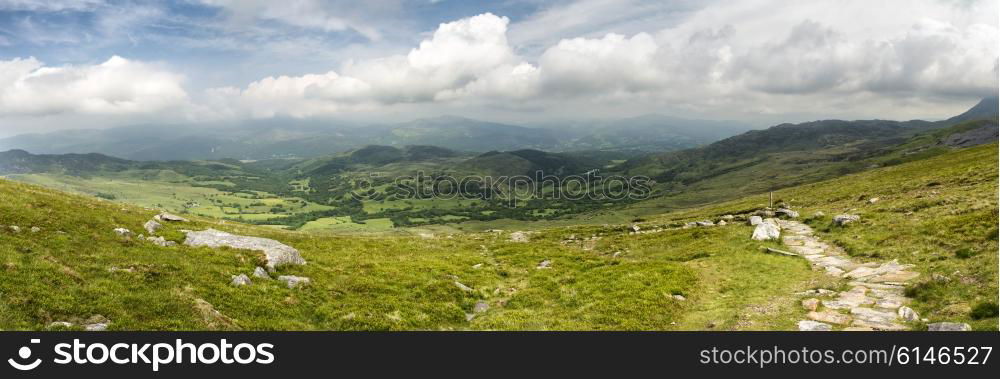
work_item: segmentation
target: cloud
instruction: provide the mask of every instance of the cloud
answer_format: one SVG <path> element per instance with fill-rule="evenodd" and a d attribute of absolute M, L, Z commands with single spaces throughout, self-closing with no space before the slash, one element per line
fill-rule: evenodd
<path fill-rule="evenodd" d="M 486 13 L 441 24 L 428 33 L 384 40 L 384 22 L 398 16 L 401 2 L 394 0 L 363 2 L 355 9 L 345 8 L 347 2 L 198 0 L 221 10 L 228 26 L 212 25 L 226 32 L 184 36 L 205 45 L 190 48 L 252 55 L 251 61 L 225 60 L 214 68 L 232 63 L 233 71 L 203 73 L 217 88 L 193 88 L 189 102 L 179 76 L 151 65 L 119 58 L 127 69 L 111 69 L 109 62 L 91 66 L 47 67 L 32 59 L 5 61 L 0 77 L 0 116 L 82 112 L 137 115 L 171 109 L 202 118 L 233 119 L 288 116 L 301 118 L 353 114 L 371 115 L 456 112 L 485 117 L 502 112 L 569 118 L 629 116 L 639 113 L 673 112 L 695 117 L 750 119 L 792 114 L 807 118 L 939 118 L 967 107 L 972 99 L 997 92 L 999 32 L 996 17 L 997 1 L 935 1 L 875 2 L 858 0 L 793 2 L 777 0 L 651 2 L 632 0 L 584 0 L 555 2 L 513 24 L 508 18 Z M 133 13 L 136 19 L 156 19 L 166 13 L 154 10 Z M 91 77 L 101 70 L 108 72 L 106 93 Z M 147 97 L 132 84 L 158 94 Z M 220 47 L 222 39 L 239 48 Z"/>
<path fill-rule="evenodd" d="M 255 117 L 267 117 L 279 114 L 303 117 L 352 109 L 367 109 L 379 105 L 401 103 L 432 102 L 440 98 L 454 99 L 467 86 L 471 86 L 470 93 L 493 93 L 504 92 L 499 87 L 508 86 L 513 91 L 525 91 L 515 84 L 507 85 L 513 76 L 530 75 L 532 68 L 521 65 L 506 40 L 507 18 L 484 14 L 440 25 L 431 38 L 423 41 L 406 55 L 395 55 L 369 60 L 347 62 L 340 71 L 298 76 L 270 77 L 251 83 L 240 92 L 235 106 L 244 108 Z M 234 93 L 228 89 L 222 93 Z"/>
<path fill-rule="evenodd" d="M 382 36 L 382 32 L 372 25 L 372 20 L 376 15 L 390 13 L 400 8 L 400 2 L 396 0 L 370 0 L 361 2 L 351 1 L 293 0 L 280 1 L 264 0 L 198 0 L 203 4 L 224 9 L 231 16 L 235 25 L 250 24 L 253 20 L 276 21 L 299 27 L 327 31 L 341 31 L 350 30 L 358 33 L 371 40 L 379 40 Z"/>
<path fill-rule="evenodd" d="M 144 63 L 113 56 L 105 62 L 94 65 L 61 66 L 57 67 L 46 66 L 35 58 L 18 58 L 0 62 L 0 114 L 12 116 L 44 116 L 62 114 L 118 115 L 143 114 L 153 114 L 173 108 L 186 107 L 188 97 L 181 85 L 181 76 Z"/>
<path fill-rule="evenodd" d="M 68 10 L 73 11 L 89 11 L 105 4 L 105 0 L 0 0 L 0 10 L 29 11 L 55 12 Z"/>

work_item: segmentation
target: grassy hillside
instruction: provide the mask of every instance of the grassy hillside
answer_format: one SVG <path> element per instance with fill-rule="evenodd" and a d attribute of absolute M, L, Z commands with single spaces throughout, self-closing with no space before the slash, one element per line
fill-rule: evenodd
<path fill-rule="evenodd" d="M 225 249 L 162 247 L 116 236 L 112 228 L 126 227 L 138 233 L 153 211 L 2 180 L 0 184 L 0 270 L 0 329 L 43 329 L 52 322 L 82 320 L 99 314 L 111 320 L 112 330 L 293 329 L 437 330 L 490 329 L 616 329 L 697 330 L 792 329 L 804 313 L 794 292 L 820 287 L 840 288 L 801 260 L 761 253 L 758 247 L 776 244 L 749 241 L 750 227 L 738 224 L 709 228 L 671 229 L 649 234 L 629 234 L 627 225 L 573 226 L 545 229 L 529 234 L 530 243 L 511 242 L 510 232 L 466 233 L 413 236 L 321 236 L 198 218 L 183 225 L 169 224 L 164 236 L 180 242 L 180 229 L 216 228 L 236 233 L 274 238 L 300 249 L 308 265 L 281 268 L 278 273 L 311 277 L 312 286 L 291 290 L 272 280 L 256 279 L 247 287 L 230 287 L 230 275 L 249 273 L 262 261 L 260 253 Z M 859 259 L 895 259 L 917 265 L 921 282 L 908 290 L 916 300 L 914 308 L 932 321 L 968 321 L 978 329 L 995 329 L 997 281 L 997 147 L 996 143 L 778 192 L 778 197 L 808 215 L 821 210 L 827 215 L 807 221 L 827 240 L 834 241 Z M 755 197 L 657 216 L 639 225 L 646 231 L 765 206 L 766 197 Z M 861 224 L 841 229 L 830 226 L 830 216 L 844 212 L 861 214 Z M 489 309 L 467 319 L 480 301 Z M 550 261 L 550 268 L 537 268 L 542 261 Z M 18 225 L 22 231 L 14 233 L 7 225 Z"/>
<path fill-rule="evenodd" d="M 799 289 L 815 274 L 798 262 L 757 253 L 756 245 L 746 240 L 744 227 L 681 231 L 632 238 L 620 227 L 562 229 L 531 235 L 532 243 L 511 243 L 508 233 L 482 233 L 427 237 L 324 237 L 200 219 L 185 225 L 168 225 L 165 236 L 178 242 L 181 236 L 177 229 L 217 228 L 228 231 L 276 238 L 301 250 L 309 265 L 280 269 L 280 273 L 307 276 L 314 280 L 310 287 L 291 290 L 272 280 L 255 279 L 250 287 L 230 287 L 230 275 L 251 272 L 261 259 L 257 252 L 181 247 L 163 247 L 118 237 L 111 229 L 122 226 L 141 233 L 140 225 L 157 212 L 0 180 L 0 225 L 0 263 L 4 272 L 0 285 L 0 329 L 43 329 L 53 321 L 77 322 L 99 314 L 111 320 L 111 330 L 153 329 L 585 329 L 789 328 L 798 311 L 789 298 L 773 315 L 789 315 L 758 320 L 745 307 L 774 302 L 775 294 Z M 468 322 L 466 316 L 480 300 L 491 308 Z M 600 236 L 600 240 L 562 242 L 571 237 Z M 750 280 L 767 272 L 782 273 L 767 280 Z M 536 269 L 544 259 L 553 262 L 550 269 Z M 467 292 L 456 286 L 456 281 L 474 289 Z M 14 232 L 6 226 L 17 225 L 22 231 Z M 219 314 L 206 310 L 209 303 Z"/>
<path fill-rule="evenodd" d="M 821 182 L 775 191 L 775 201 L 783 201 L 797 208 L 822 238 L 844 248 L 851 255 L 864 261 L 881 261 L 897 259 L 901 262 L 914 264 L 921 275 L 917 285 L 908 288 L 907 294 L 916 298 L 915 309 L 932 322 L 958 320 L 971 323 L 977 329 L 997 330 L 998 256 L 998 182 L 997 143 L 949 152 L 934 157 Z M 768 199 L 765 194 L 654 217 L 655 222 L 672 222 L 730 213 L 766 206 Z M 833 216 L 844 213 L 861 215 L 861 223 L 842 228 L 831 225 Z M 816 212 L 823 212 L 824 216 L 811 216 Z"/>

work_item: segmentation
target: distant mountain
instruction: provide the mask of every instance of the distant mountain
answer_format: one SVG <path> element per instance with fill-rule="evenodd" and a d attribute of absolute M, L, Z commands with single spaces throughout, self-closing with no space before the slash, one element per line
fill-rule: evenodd
<path fill-rule="evenodd" d="M 965 121 L 985 119 L 996 119 L 1000 105 L 1000 98 L 995 96 L 993 97 L 988 97 L 983 99 L 977 104 L 965 112 L 945 121 L 949 124 L 956 124 Z"/>
<path fill-rule="evenodd" d="M 18 174 L 43 172 L 73 175 L 80 175 L 98 171 L 118 171 L 126 169 L 131 166 L 132 162 L 95 153 L 87 154 L 43 155 L 34 155 L 22 150 L 11 150 L 0 153 L 0 174 Z"/>
<path fill-rule="evenodd" d="M 657 191 L 672 206 L 688 206 L 822 180 L 879 166 L 895 164 L 943 153 L 951 149 L 996 141 L 997 108 L 989 106 L 991 100 L 987 99 L 961 115 L 940 122 L 867 120 L 856 121 L 826 120 L 795 124 L 782 124 L 763 130 L 754 130 L 698 148 L 648 155 L 628 160 L 614 169 L 626 175 L 643 175 L 655 179 Z M 971 121 L 955 121 L 968 118 L 979 118 Z"/>
<path fill-rule="evenodd" d="M 391 124 L 367 125 L 339 122 L 327 122 L 290 119 L 256 120 L 236 124 L 222 123 L 191 125 L 144 125 L 95 130 L 71 130 L 42 134 L 29 134 L 0 139 L 0 150 L 19 149 L 37 154 L 98 153 L 133 160 L 188 160 L 229 158 L 247 160 L 260 160 L 278 158 L 307 158 L 331 155 L 370 145 L 380 145 L 400 147 L 411 145 L 435 146 L 458 151 L 480 152 L 531 149 L 554 151 L 606 150 L 655 151 L 673 150 L 701 145 L 749 129 L 734 123 L 678 119 L 661 116 L 645 116 L 626 120 L 589 123 L 573 128 L 534 128 L 448 116 Z"/>
<path fill-rule="evenodd" d="M 597 122 L 579 126 L 570 132 L 577 132 L 572 139 L 561 144 L 559 150 L 615 150 L 624 149 L 651 152 L 678 150 L 702 145 L 751 130 L 750 126 L 736 122 L 728 121 L 696 120 L 679 118 L 655 114 L 611 121 Z"/>

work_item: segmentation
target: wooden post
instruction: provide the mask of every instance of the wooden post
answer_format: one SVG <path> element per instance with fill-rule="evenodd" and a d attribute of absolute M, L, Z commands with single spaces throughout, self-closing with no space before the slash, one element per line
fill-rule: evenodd
<path fill-rule="evenodd" d="M 769 208 L 773 208 L 773 191 L 770 191 L 769 194 Z"/>

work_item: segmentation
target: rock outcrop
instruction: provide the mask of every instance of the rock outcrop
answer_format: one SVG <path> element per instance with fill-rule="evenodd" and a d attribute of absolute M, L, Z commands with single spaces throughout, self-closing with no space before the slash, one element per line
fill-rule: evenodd
<path fill-rule="evenodd" d="M 185 245 L 196 247 L 202 246 L 215 248 L 222 247 L 260 251 L 266 255 L 266 268 L 272 271 L 277 267 L 283 265 L 302 265 L 306 264 L 299 251 L 291 247 L 271 239 L 256 237 L 236 235 L 212 229 L 201 231 L 186 231 Z"/>

